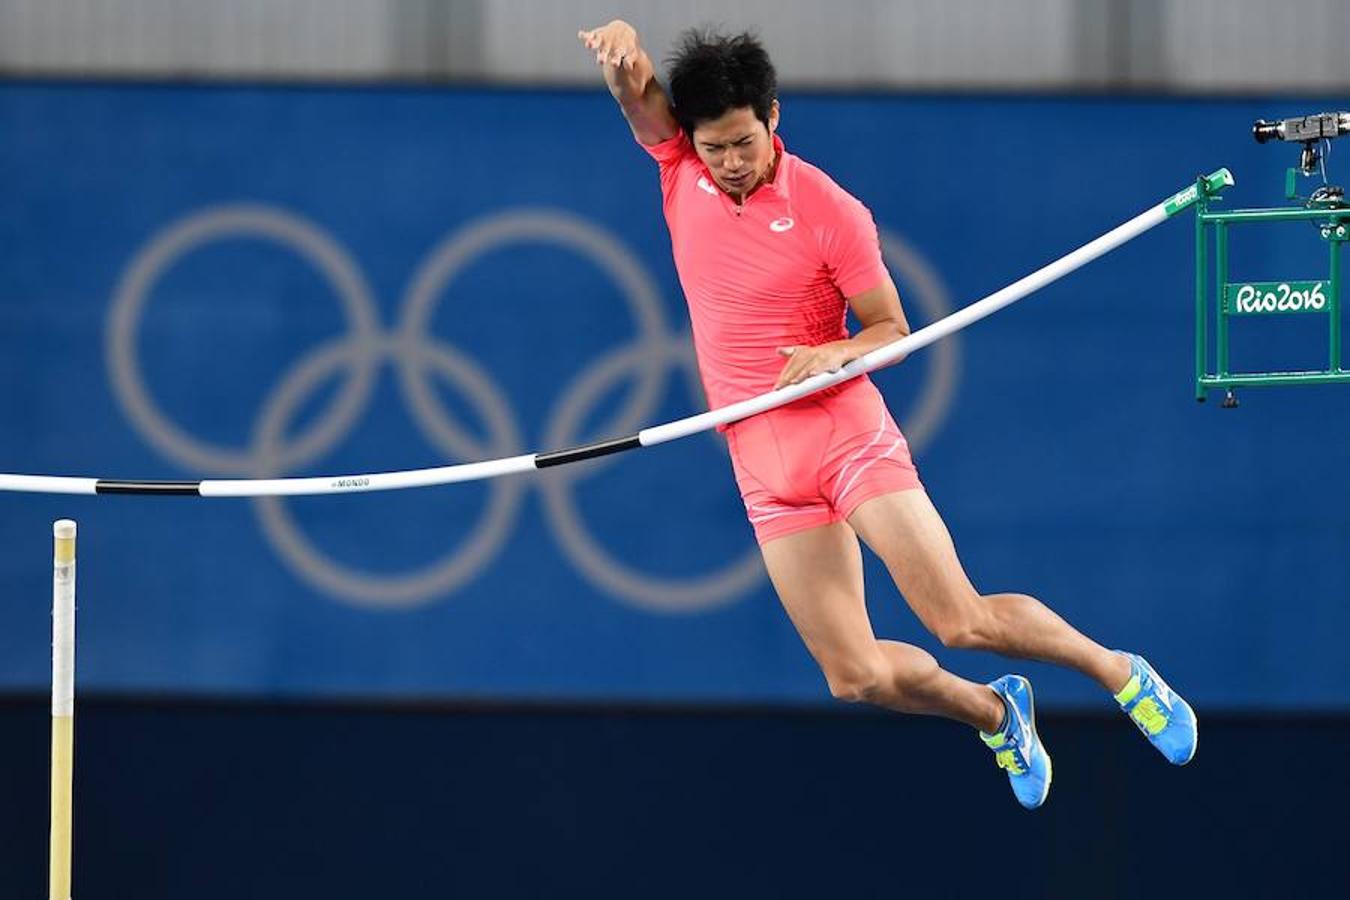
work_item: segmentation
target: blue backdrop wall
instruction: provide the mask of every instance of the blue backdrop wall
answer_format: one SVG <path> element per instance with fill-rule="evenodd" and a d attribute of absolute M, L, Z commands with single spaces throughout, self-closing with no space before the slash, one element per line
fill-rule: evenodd
<path fill-rule="evenodd" d="M 0 96 L 0 470 L 166 478 L 312 474 L 416 467 L 544 449 L 626 432 L 701 408 L 654 170 L 603 92 L 546 92 L 6 85 Z M 268 503 L 0 496 L 0 689 L 40 689 L 48 678 L 49 521 L 63 515 L 80 520 L 81 684 L 101 690 L 243 694 L 824 702 L 824 684 L 768 589 L 719 438 L 701 437 L 586 469 L 426 491 Z M 1103 642 L 1146 651 L 1175 684 L 1209 707 L 1350 708 L 1350 667 L 1340 635 L 1350 627 L 1350 487 L 1336 465 L 1350 435 L 1350 394 L 1333 387 L 1249 394 L 1236 412 L 1192 400 L 1192 231 L 1188 221 L 1168 225 L 877 379 L 911 438 L 920 470 L 978 586 L 1035 592 Z M 1275 203 L 1293 150 L 1252 144 L 1250 120 L 1344 106 L 1345 102 L 790 96 L 784 99 L 782 132 L 790 149 L 822 167 L 873 209 L 911 317 L 921 324 L 993 290 L 1083 243 L 1221 164 L 1238 175 L 1229 206 Z M 1274 229 L 1237 238 L 1234 272 L 1252 280 L 1316 276 L 1326 261 L 1312 231 Z M 1323 338 L 1301 321 L 1247 322 L 1235 333 L 1237 366 L 1318 364 Z M 868 564 L 870 602 L 878 632 L 934 647 L 877 566 Z M 1096 690 L 1077 677 L 1030 665 L 1044 699 L 1060 706 L 1100 705 Z M 1007 670 L 992 656 L 939 653 L 972 678 Z"/>

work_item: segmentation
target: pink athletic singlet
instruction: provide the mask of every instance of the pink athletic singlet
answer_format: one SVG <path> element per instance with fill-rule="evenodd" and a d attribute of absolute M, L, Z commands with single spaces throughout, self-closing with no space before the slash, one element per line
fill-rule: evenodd
<path fill-rule="evenodd" d="M 846 338 L 847 299 L 881 284 L 886 278 L 876 227 L 868 210 L 817 168 L 786 151 L 780 137 L 773 137 L 779 159 L 775 176 L 738 205 L 717 186 L 682 130 L 671 139 L 645 148 L 659 163 L 664 208 L 679 277 L 689 307 L 700 372 L 711 409 L 770 391 L 787 360 L 776 352 L 780 346 L 811 346 Z M 725 427 L 738 484 L 759 543 L 847 518 L 863 501 L 884 493 L 921 487 L 905 441 L 872 382 L 865 376 Z"/>

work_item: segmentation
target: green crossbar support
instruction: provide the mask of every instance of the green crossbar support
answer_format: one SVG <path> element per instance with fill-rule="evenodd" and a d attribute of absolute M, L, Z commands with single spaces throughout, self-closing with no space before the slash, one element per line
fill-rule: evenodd
<path fill-rule="evenodd" d="M 1213 389 L 1227 390 L 1225 405 L 1236 405 L 1233 393 L 1235 388 L 1338 383 L 1350 383 L 1350 370 L 1343 368 L 1341 311 L 1342 248 L 1350 239 L 1350 208 L 1307 208 L 1301 207 L 1212 211 L 1209 204 L 1217 198 L 1209 177 L 1199 178 L 1194 186 L 1196 217 L 1195 234 L 1196 252 L 1195 299 L 1196 346 L 1195 397 L 1202 402 Z M 1231 367 L 1229 329 L 1230 318 L 1290 314 L 1327 316 L 1328 363 L 1326 369 L 1302 371 L 1232 372 Z M 1284 222 L 1313 222 L 1330 249 L 1327 276 L 1249 282 L 1229 280 L 1229 231 L 1232 226 Z M 1215 333 L 1211 358 L 1208 321 L 1214 315 Z M 1213 244 L 1213 285 L 1209 284 L 1211 232 Z"/>

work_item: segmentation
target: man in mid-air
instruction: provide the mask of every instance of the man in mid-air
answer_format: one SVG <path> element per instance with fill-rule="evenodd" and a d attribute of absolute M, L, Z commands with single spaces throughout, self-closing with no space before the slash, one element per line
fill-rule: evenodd
<path fill-rule="evenodd" d="M 1023 675 L 1006 675 L 985 686 L 944 671 L 929 653 L 913 645 L 875 638 L 866 610 L 859 537 L 882 559 L 909 606 L 944 646 L 978 649 L 1071 667 L 1101 684 L 1169 762 L 1185 765 L 1196 751 L 1195 713 L 1141 656 L 1103 649 L 1028 594 L 978 594 L 963 570 L 945 525 L 923 489 L 903 437 L 877 389 L 866 375 L 725 427 L 733 469 L 773 587 L 836 698 L 907 712 L 945 716 L 977 727 L 1025 808 L 1042 804 L 1051 784 L 1051 760 L 1036 731 L 1032 687 Z M 780 119 L 775 70 L 756 38 L 687 31 L 670 62 L 668 97 L 632 25 L 617 20 L 577 35 L 594 56 L 637 141 L 656 161 L 677 270 L 689 309 L 701 376 L 711 408 L 720 407 L 839 367 L 909 333 L 896 288 L 883 265 L 876 227 L 867 208 L 814 166 L 788 152 L 776 132 Z M 849 337 L 845 318 L 850 309 L 862 327 Z"/>

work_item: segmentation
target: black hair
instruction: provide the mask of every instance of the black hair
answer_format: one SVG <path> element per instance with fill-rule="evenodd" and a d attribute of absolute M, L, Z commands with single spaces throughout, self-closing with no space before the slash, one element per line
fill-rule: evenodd
<path fill-rule="evenodd" d="M 730 36 L 708 29 L 694 28 L 682 33 L 672 54 L 667 61 L 673 112 L 679 124 L 691 138 L 696 124 L 716 119 L 733 109 L 750 107 L 756 117 L 767 126 L 771 107 L 777 92 L 776 72 L 765 49 L 753 33 L 747 32 Z"/>

